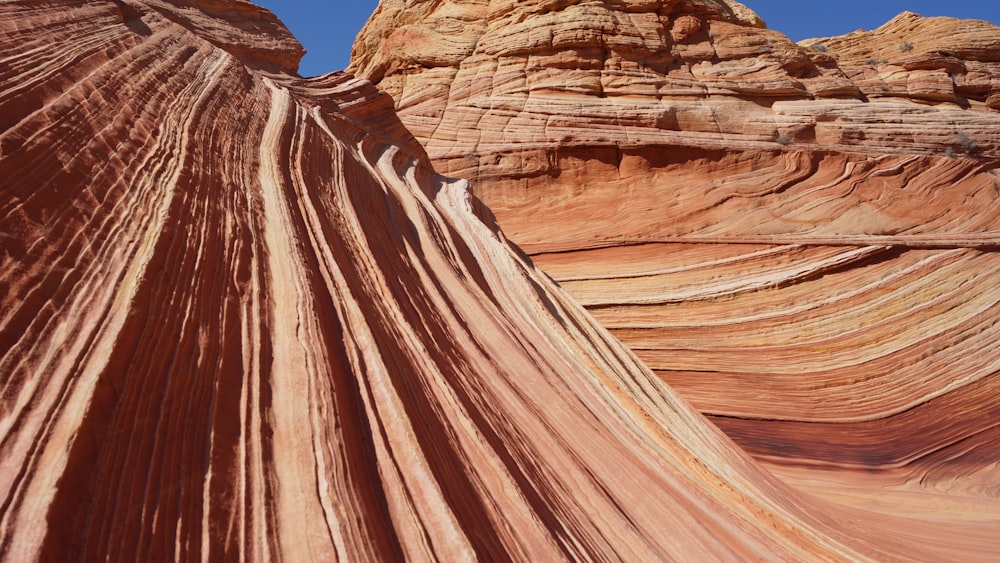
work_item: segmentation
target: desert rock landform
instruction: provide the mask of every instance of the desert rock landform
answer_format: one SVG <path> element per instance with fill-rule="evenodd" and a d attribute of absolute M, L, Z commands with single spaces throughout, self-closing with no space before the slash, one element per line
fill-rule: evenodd
<path fill-rule="evenodd" d="M 476 195 L 494 211 L 504 232 L 648 366 L 749 452 L 796 488 L 868 512 L 875 526 L 904 522 L 897 535 L 939 550 L 936 558 L 995 558 L 1000 536 L 1000 410 L 993 399 L 1000 390 L 1000 252 L 1000 146 L 1000 29 L 991 23 L 901 14 L 877 30 L 793 43 L 739 3 L 696 0 L 657 2 L 497 2 L 383 3 L 356 41 L 351 69 L 394 96 L 400 118 L 426 148 L 437 170 L 471 180 Z"/>
<path fill-rule="evenodd" d="M 272 13 L 241 0 L 12 0 L 0 3 L 0 561 L 790 560 L 970 560 L 1000 553 L 997 309 L 997 163 L 1000 30 L 990 24 L 902 15 L 877 31 L 793 44 L 739 3 L 724 1 L 383 1 L 356 44 L 351 72 L 304 79 L 296 71 L 303 49 Z"/>

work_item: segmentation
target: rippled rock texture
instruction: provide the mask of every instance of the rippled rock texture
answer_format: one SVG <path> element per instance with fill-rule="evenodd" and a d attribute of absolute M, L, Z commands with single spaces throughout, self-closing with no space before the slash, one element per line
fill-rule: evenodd
<path fill-rule="evenodd" d="M 305 81 L 293 73 L 302 49 L 270 13 L 240 1 L 23 1 L 0 2 L 0 559 L 9 561 L 310 560 L 711 560 L 883 558 L 906 547 L 816 500 L 803 497 L 774 479 L 678 396 L 503 238 L 487 211 L 471 198 L 467 183 L 435 175 L 424 151 L 393 114 L 391 98 L 340 72 Z M 941 268 L 982 258 L 970 251 L 939 258 Z M 838 252 L 802 253 L 803 263 L 837 259 Z"/>
<path fill-rule="evenodd" d="M 1000 387 L 1000 160 L 1000 29 L 990 23 L 902 14 L 876 31 L 794 43 L 764 25 L 747 7 L 728 1 L 550 1 L 408 2 L 384 0 L 356 43 L 351 69 L 394 96 L 400 117 L 426 148 L 438 169 L 468 178 L 509 236 L 648 365 L 745 448 L 800 488 L 868 512 L 858 516 L 914 542 L 939 546 L 939 557 L 991 557 L 1000 547 L 1000 414 L 994 398 Z"/>

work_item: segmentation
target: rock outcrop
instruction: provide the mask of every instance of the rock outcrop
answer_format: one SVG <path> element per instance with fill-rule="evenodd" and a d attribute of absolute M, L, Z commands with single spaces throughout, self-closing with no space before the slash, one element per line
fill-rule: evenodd
<path fill-rule="evenodd" d="M 1000 388 L 1000 290 L 995 282 L 1000 272 L 1000 111 L 1000 29 L 990 23 L 902 14 L 876 31 L 794 43 L 761 23 L 746 7 L 727 1 L 404 2 L 385 0 L 357 40 L 351 69 L 393 95 L 401 119 L 426 148 L 437 168 L 472 180 L 476 194 L 492 208 L 506 233 L 650 367 L 742 445 L 793 484 L 850 506 L 863 506 L 875 528 L 904 513 L 912 545 L 937 544 L 943 557 L 987 557 L 999 547 L 998 409 L 991 398 Z"/>
<path fill-rule="evenodd" d="M 859 559 L 905 551 L 905 545 L 856 524 L 850 516 L 780 484 L 680 398 L 505 240 L 464 182 L 437 176 L 421 147 L 394 116 L 390 97 L 341 72 L 305 81 L 292 72 L 302 49 L 270 13 L 242 2 L 133 0 L 14 2 L 0 6 L 0 560 L 128 560 L 464 560 Z M 936 258 L 942 269 L 972 260 L 986 276 L 990 261 L 963 249 Z M 847 256 L 808 248 L 797 253 L 812 268 Z M 733 4 L 731 26 L 745 21 Z"/>

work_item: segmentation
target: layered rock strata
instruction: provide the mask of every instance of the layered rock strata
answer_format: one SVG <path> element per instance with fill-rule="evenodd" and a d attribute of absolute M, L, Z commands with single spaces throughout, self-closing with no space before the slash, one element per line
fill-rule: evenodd
<path fill-rule="evenodd" d="M 468 177 L 510 237 L 657 373 L 759 459 L 772 463 L 793 483 L 841 502 L 906 513 L 912 539 L 981 558 L 997 548 L 1000 482 L 996 408 L 991 399 L 1000 385 L 998 250 L 1000 209 L 1000 120 L 996 100 L 1000 75 L 1000 29 L 986 22 L 902 14 L 876 31 L 793 43 L 736 2 L 699 0 L 660 2 L 574 1 L 384 2 L 356 42 L 351 69 L 394 96 L 399 115 L 443 171 Z M 929 533 L 926 521 L 951 521 L 947 533 Z M 851 483 L 864 490 L 848 500 Z"/>
<path fill-rule="evenodd" d="M 504 239 L 487 212 L 475 203 L 465 182 L 436 176 L 423 150 L 392 113 L 392 100 L 363 81 L 338 73 L 304 81 L 292 72 L 302 50 L 270 13 L 242 2 L 74 1 L 0 2 L 0 560 L 450 560 L 864 559 L 905 548 L 855 525 L 851 519 L 778 483 L 660 380 Z"/>

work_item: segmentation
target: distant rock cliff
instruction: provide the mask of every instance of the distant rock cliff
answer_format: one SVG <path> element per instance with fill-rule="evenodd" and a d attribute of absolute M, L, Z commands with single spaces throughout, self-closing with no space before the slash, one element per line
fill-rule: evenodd
<path fill-rule="evenodd" d="M 302 49 L 271 14 L 242 1 L 8 1 L 0 3 L 0 559 L 7 561 L 206 561 L 733 560 L 882 559 L 907 547 L 826 504 L 800 495 L 773 478 L 677 395 L 504 239 L 463 182 L 435 175 L 423 149 L 392 113 L 392 100 L 366 82 L 338 73 L 305 81 L 293 74 Z M 734 3 L 719 19 L 737 28 L 746 17 Z M 957 251 L 937 260 L 939 267 L 982 257 Z M 572 40 L 587 48 L 589 31 Z"/>
<path fill-rule="evenodd" d="M 891 527 L 902 513 L 913 546 L 936 545 L 940 556 L 990 557 L 1000 537 L 999 412 L 992 398 L 1000 388 L 1000 111 L 1000 29 L 990 23 L 902 14 L 875 31 L 793 43 L 738 3 L 707 0 L 655 1 L 503 1 L 404 2 L 385 0 L 356 41 L 351 69 L 393 95 L 401 119 L 425 147 L 438 170 L 470 179 L 477 195 L 492 208 L 505 232 L 650 367 L 747 449 L 797 486 L 866 511 L 874 526 Z"/>

